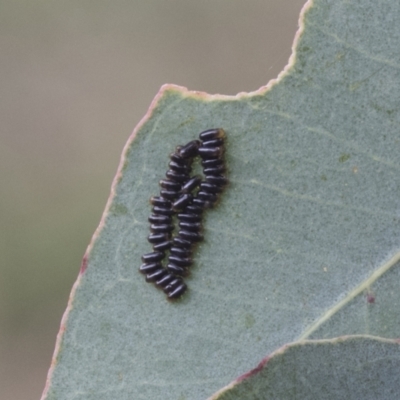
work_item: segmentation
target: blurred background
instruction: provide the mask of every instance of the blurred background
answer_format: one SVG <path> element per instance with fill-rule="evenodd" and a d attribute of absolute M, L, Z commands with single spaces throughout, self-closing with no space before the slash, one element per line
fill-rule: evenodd
<path fill-rule="evenodd" d="M 157 0 L 135 1 L 76 0 L 62 1 L 0 0 L 0 224 L 0 400 L 39 399 L 44 386 L 61 318 L 67 304 L 69 293 L 78 273 L 82 257 L 103 212 L 124 144 L 135 126 L 143 116 L 162 84 L 173 83 L 195 90 L 233 95 L 241 91 L 254 91 L 276 76 L 288 62 L 301 8 L 306 0 L 203 0 Z"/>

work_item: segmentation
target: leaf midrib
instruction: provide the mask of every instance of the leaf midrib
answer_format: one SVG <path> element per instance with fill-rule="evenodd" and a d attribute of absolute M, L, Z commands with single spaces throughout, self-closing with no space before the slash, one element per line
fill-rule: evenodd
<path fill-rule="evenodd" d="M 386 262 L 376 269 L 368 278 L 363 281 L 351 291 L 342 299 L 327 310 L 312 324 L 308 327 L 298 339 L 299 340 L 305 340 L 313 333 L 324 323 L 329 320 L 332 316 L 345 307 L 351 301 L 362 292 L 367 289 L 400 260 L 400 250 Z"/>

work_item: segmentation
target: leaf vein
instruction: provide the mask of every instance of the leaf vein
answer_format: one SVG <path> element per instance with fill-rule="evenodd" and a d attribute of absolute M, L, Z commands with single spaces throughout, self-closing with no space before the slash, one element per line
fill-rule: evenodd
<path fill-rule="evenodd" d="M 309 326 L 299 338 L 298 340 L 305 340 L 313 333 L 324 323 L 329 320 L 332 316 L 342 309 L 348 304 L 357 296 L 367 289 L 400 260 L 400 252 L 398 252 L 385 263 L 377 269 L 366 279 L 360 283 L 360 284 L 347 294 L 348 295 L 338 302 L 332 307 L 324 312 L 313 324 Z"/>

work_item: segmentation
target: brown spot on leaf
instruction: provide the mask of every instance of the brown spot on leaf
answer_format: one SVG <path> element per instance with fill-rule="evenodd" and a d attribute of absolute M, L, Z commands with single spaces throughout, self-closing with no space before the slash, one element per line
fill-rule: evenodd
<path fill-rule="evenodd" d="M 239 382 L 240 382 L 258 373 L 264 368 L 265 364 L 269 361 L 270 357 L 268 356 L 262 360 L 255 368 L 244 374 L 238 377 L 236 381 Z"/>
<path fill-rule="evenodd" d="M 367 295 L 367 301 L 370 305 L 371 304 L 375 303 L 375 296 L 373 294 L 369 293 Z"/>
<path fill-rule="evenodd" d="M 80 269 L 80 274 L 83 274 L 86 270 L 88 263 L 88 259 L 86 255 L 83 258 Z"/>

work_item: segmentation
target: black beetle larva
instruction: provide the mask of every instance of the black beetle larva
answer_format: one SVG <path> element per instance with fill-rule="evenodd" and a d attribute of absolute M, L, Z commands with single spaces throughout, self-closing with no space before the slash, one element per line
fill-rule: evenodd
<path fill-rule="evenodd" d="M 151 243 L 160 243 L 169 240 L 170 236 L 168 233 L 151 233 L 148 237 L 148 241 Z"/>
<path fill-rule="evenodd" d="M 176 153 L 171 153 L 170 156 L 171 161 L 173 161 L 183 166 L 187 166 L 189 167 L 191 165 L 192 161 L 191 159 L 186 159 L 182 157 L 177 153 L 175 152 Z M 178 147 L 177 150 L 181 148 L 179 147 Z"/>
<path fill-rule="evenodd" d="M 173 217 L 160 214 L 151 214 L 148 219 L 149 222 L 152 223 L 170 223 L 172 222 L 172 218 Z"/>
<path fill-rule="evenodd" d="M 155 206 L 152 208 L 152 212 L 155 214 L 159 214 L 168 216 L 172 216 L 174 214 L 174 210 L 173 212 L 172 207 L 161 207 Z"/>
<path fill-rule="evenodd" d="M 207 141 L 204 141 L 202 144 L 203 147 L 220 147 L 224 145 L 224 139 L 222 138 L 219 138 L 211 140 Z"/>
<path fill-rule="evenodd" d="M 150 202 L 153 206 L 162 207 L 170 207 L 172 206 L 172 202 L 169 200 L 162 197 L 154 196 L 150 198 Z"/>
<path fill-rule="evenodd" d="M 192 204 L 190 204 L 186 206 L 183 211 L 185 213 L 189 213 L 199 215 L 201 215 L 203 211 L 203 208 L 198 206 L 199 205 Z"/>
<path fill-rule="evenodd" d="M 186 182 L 189 177 L 189 175 L 184 173 L 179 173 L 173 170 L 168 170 L 166 174 L 167 178 L 168 178 L 173 181 L 178 182 Z"/>
<path fill-rule="evenodd" d="M 173 245 L 170 249 L 170 254 L 178 255 L 178 256 L 186 258 L 190 257 L 191 253 L 190 249 L 174 246 Z"/>
<path fill-rule="evenodd" d="M 150 230 L 155 233 L 168 233 L 173 231 L 174 229 L 174 225 L 172 224 L 151 224 L 150 226 Z"/>
<path fill-rule="evenodd" d="M 208 182 L 202 182 L 200 185 L 200 191 L 202 191 L 212 193 L 219 193 L 222 191 L 222 187 Z"/>
<path fill-rule="evenodd" d="M 147 253 L 142 256 L 142 261 L 145 263 L 151 263 L 161 261 L 165 256 L 164 252 L 156 251 L 155 252 Z"/>
<path fill-rule="evenodd" d="M 216 167 L 212 167 L 204 168 L 203 172 L 206 176 L 211 175 L 219 175 L 223 173 L 225 171 L 225 167 L 223 166 L 218 166 Z"/>
<path fill-rule="evenodd" d="M 161 189 L 160 194 L 163 198 L 173 201 L 179 196 L 180 192 L 181 191 L 177 191 L 166 189 Z"/>
<path fill-rule="evenodd" d="M 185 292 L 187 288 L 186 284 L 182 281 L 183 282 L 174 288 L 174 289 L 167 292 L 167 295 L 169 299 L 173 299 L 181 297 Z"/>
<path fill-rule="evenodd" d="M 224 162 L 223 159 L 219 158 L 215 158 L 217 159 L 208 159 L 202 160 L 201 165 L 202 163 L 203 168 L 210 168 L 224 166 Z"/>
<path fill-rule="evenodd" d="M 183 267 L 187 267 L 191 265 L 192 265 L 193 262 L 191 258 L 187 257 L 182 257 L 174 254 L 170 254 L 169 259 L 168 257 L 168 262 Z"/>
<path fill-rule="evenodd" d="M 166 240 L 168 241 L 161 242 L 153 245 L 153 249 L 156 251 L 164 251 L 170 249 L 172 242 L 170 240 Z"/>
<path fill-rule="evenodd" d="M 202 241 L 203 240 L 203 236 L 200 233 L 181 229 L 178 233 L 180 237 L 189 241 L 194 242 Z"/>
<path fill-rule="evenodd" d="M 172 181 L 168 179 L 164 179 L 159 181 L 159 185 L 163 188 L 164 188 L 168 190 L 179 191 L 181 188 L 181 183 L 179 183 Z"/>
<path fill-rule="evenodd" d="M 185 146 L 181 146 L 179 150 L 179 155 L 184 158 L 190 158 L 194 157 L 198 155 L 198 150 L 201 144 L 202 143 L 198 140 L 194 140 L 187 143 Z"/>
<path fill-rule="evenodd" d="M 197 222 L 201 222 L 201 215 L 197 214 L 189 213 L 179 213 L 177 216 L 179 221 Z"/>
<path fill-rule="evenodd" d="M 202 224 L 199 222 L 180 221 L 179 221 L 178 225 L 179 225 L 180 228 L 192 231 L 197 232 L 201 231 L 202 227 Z"/>
<path fill-rule="evenodd" d="M 205 209 L 210 208 L 211 204 L 207 201 L 203 199 L 197 197 L 193 199 L 193 205 L 195 205 L 204 210 Z"/>
<path fill-rule="evenodd" d="M 190 173 L 190 167 L 186 165 L 183 165 L 175 161 L 171 161 L 169 164 L 170 169 L 175 171 L 179 173 L 183 173 L 187 174 Z"/>
<path fill-rule="evenodd" d="M 199 137 L 201 141 L 207 141 L 219 138 L 223 138 L 225 135 L 225 133 L 223 129 L 219 128 L 215 129 L 211 129 L 204 131 L 199 134 Z"/>
<path fill-rule="evenodd" d="M 224 176 L 220 176 L 208 175 L 210 176 L 206 176 L 206 182 L 217 185 L 222 186 L 226 185 L 228 182 L 227 178 Z"/>
<path fill-rule="evenodd" d="M 198 152 L 201 158 L 206 159 L 214 159 L 220 157 L 223 153 L 223 147 L 200 147 L 198 150 Z"/>
<path fill-rule="evenodd" d="M 188 180 L 183 186 L 182 184 L 181 191 L 183 193 L 189 193 L 199 186 L 202 180 L 200 176 L 198 175 L 196 175 Z"/>
<path fill-rule="evenodd" d="M 186 205 L 187 205 L 192 201 L 193 197 L 191 194 L 185 193 L 186 194 L 182 194 L 173 204 L 172 207 L 175 211 L 179 211 L 184 209 Z"/>
<path fill-rule="evenodd" d="M 178 276 L 186 276 L 188 275 L 188 271 L 185 267 L 177 265 L 173 263 L 168 263 L 166 268 L 168 272 Z"/>
<path fill-rule="evenodd" d="M 192 242 L 178 235 L 179 236 L 174 237 L 173 240 L 173 246 L 189 249 L 192 245 Z"/>
<path fill-rule="evenodd" d="M 212 203 L 213 203 L 217 200 L 217 196 L 216 194 L 200 190 L 197 195 L 199 197 L 197 198 L 203 199 Z"/>

